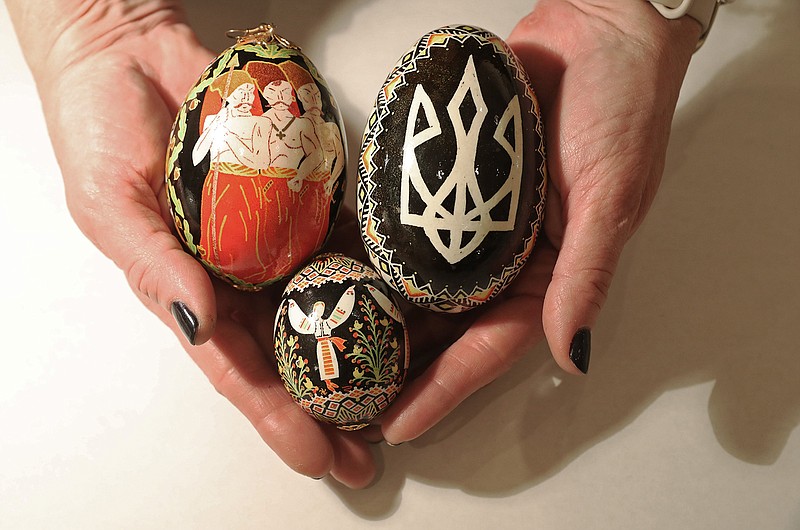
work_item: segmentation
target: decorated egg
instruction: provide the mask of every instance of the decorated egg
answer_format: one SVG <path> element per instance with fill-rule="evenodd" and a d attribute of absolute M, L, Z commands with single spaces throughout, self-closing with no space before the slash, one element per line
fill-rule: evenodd
<path fill-rule="evenodd" d="M 389 406 L 401 389 L 409 363 L 409 346 L 404 318 L 393 301 L 388 287 L 374 270 L 365 264 L 340 254 L 325 254 L 318 257 L 295 275 L 285 289 L 277 312 L 274 330 L 274 347 L 278 370 L 284 385 L 295 401 L 307 412 L 318 420 L 334 424 L 345 431 L 363 428 Z"/>
<path fill-rule="evenodd" d="M 358 168 L 357 206 L 362 238 L 372 262 L 385 281 L 410 301 L 436 311 L 460 312 L 479 305 L 498 295 L 519 273 L 532 251 L 543 220 L 547 182 L 543 129 L 539 106 L 523 67 L 507 44 L 493 33 L 471 26 L 456 25 L 439 28 L 423 36 L 397 63 L 380 89 L 365 131 Z"/>
<path fill-rule="evenodd" d="M 237 44 L 225 50 L 208 66 L 189 93 L 176 118 L 167 152 L 166 185 L 169 205 L 182 245 L 214 274 L 241 289 L 255 290 L 292 274 L 318 251 L 330 232 L 340 207 L 345 179 L 346 146 L 342 123 L 334 97 L 320 73 L 298 48 L 275 34 L 268 24 L 252 30 L 238 32 Z"/>

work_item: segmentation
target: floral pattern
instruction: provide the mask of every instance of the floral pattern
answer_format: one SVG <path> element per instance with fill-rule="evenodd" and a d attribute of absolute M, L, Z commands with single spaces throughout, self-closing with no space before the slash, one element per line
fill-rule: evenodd
<path fill-rule="evenodd" d="M 354 430 L 366 426 L 389 406 L 402 388 L 408 365 L 408 343 L 405 322 L 387 292 L 388 288 L 368 266 L 341 255 L 330 254 L 319 257 L 300 272 L 286 287 L 275 323 L 275 354 L 278 372 L 288 392 L 303 409 L 318 420 L 331 423 L 344 430 Z M 324 353 L 337 355 L 338 370 L 335 377 L 328 373 L 321 362 L 320 349 L 322 343 Z M 355 303 L 341 304 L 350 295 Z"/>

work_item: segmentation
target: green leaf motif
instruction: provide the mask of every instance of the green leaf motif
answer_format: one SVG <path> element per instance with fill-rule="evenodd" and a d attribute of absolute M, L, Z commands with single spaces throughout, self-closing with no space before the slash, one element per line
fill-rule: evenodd
<path fill-rule="evenodd" d="M 184 241 L 189 249 L 195 254 L 197 253 L 197 248 L 193 240 L 193 236 L 190 230 L 188 221 L 184 219 L 183 222 L 183 229 Z"/>
<path fill-rule="evenodd" d="M 170 181 L 167 184 L 170 200 L 173 206 L 175 213 L 182 218 L 186 218 L 181 203 L 178 199 L 175 190 L 174 186 Z"/>
<path fill-rule="evenodd" d="M 298 51 L 272 43 L 265 46 L 254 44 L 245 44 L 239 47 L 239 49 L 256 54 L 260 56 L 275 59 L 288 59 L 295 56 L 301 55 Z"/>
<path fill-rule="evenodd" d="M 275 354 L 277 361 L 278 371 L 285 386 L 295 399 L 301 399 L 313 393 L 314 386 L 308 375 L 310 371 L 307 361 L 295 353 L 299 348 L 298 340 L 296 336 L 288 334 L 285 327 L 285 321 L 287 309 L 283 304 L 276 331 Z"/>
<path fill-rule="evenodd" d="M 357 386 L 364 383 L 387 384 L 396 379 L 399 373 L 400 344 L 394 336 L 394 323 L 385 317 L 379 319 L 378 310 L 367 295 L 362 295 L 358 305 L 363 308 L 366 316 L 365 322 L 356 321 L 349 329 L 356 339 L 356 344 L 348 356 L 357 366 L 353 371 L 353 378 L 351 382 Z"/>

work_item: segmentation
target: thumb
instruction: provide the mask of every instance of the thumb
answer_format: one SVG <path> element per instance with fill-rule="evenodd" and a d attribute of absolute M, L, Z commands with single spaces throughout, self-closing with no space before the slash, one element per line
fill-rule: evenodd
<path fill-rule="evenodd" d="M 543 328 L 553 355 L 558 365 L 570 373 L 587 372 L 591 353 L 591 330 L 605 302 L 620 255 L 629 233 L 627 221 L 621 220 L 610 207 L 590 201 L 584 209 L 576 206 L 571 207 L 572 213 L 565 224 L 559 252 L 550 284 L 545 295 L 543 310 Z"/>
<path fill-rule="evenodd" d="M 159 211 L 159 200 L 146 185 L 138 188 L 131 185 L 131 193 L 139 196 L 125 200 L 109 201 L 100 208 L 75 208 L 86 198 L 67 202 L 77 223 L 91 241 L 123 271 L 131 288 L 144 304 L 175 331 L 179 329 L 190 344 L 202 344 L 212 337 L 216 321 L 216 300 L 213 285 L 206 270 L 192 257 L 184 251 L 179 241 L 173 236 Z"/>
<path fill-rule="evenodd" d="M 124 256 L 122 268 L 131 287 L 144 303 L 172 328 L 177 327 L 188 342 L 193 345 L 202 344 L 212 337 L 216 321 L 216 303 L 214 289 L 208 274 L 196 260 L 184 251 L 176 238 L 168 231 L 164 230 L 150 235 L 139 232 L 140 244 L 136 250 Z M 135 226 L 128 229 L 134 232 Z M 168 313 L 174 322 L 169 321 Z"/>

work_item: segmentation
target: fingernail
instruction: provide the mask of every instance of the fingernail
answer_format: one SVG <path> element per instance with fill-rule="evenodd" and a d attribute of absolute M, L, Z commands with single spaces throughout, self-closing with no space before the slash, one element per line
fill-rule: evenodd
<path fill-rule="evenodd" d="M 387 441 L 386 440 L 385 444 L 391 447 L 397 447 L 403 444 L 405 442 L 391 443 Z"/>
<path fill-rule="evenodd" d="M 194 345 L 199 324 L 197 318 L 194 314 L 183 302 L 176 301 L 171 304 L 171 312 L 181 330 L 186 337 L 190 344 Z"/>
<path fill-rule="evenodd" d="M 585 375 L 588 371 L 591 349 L 591 332 L 589 328 L 585 327 L 579 329 L 575 334 L 571 342 L 569 354 L 570 359 L 573 363 Z"/>

